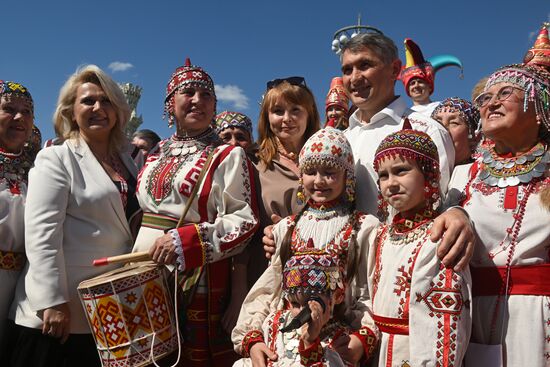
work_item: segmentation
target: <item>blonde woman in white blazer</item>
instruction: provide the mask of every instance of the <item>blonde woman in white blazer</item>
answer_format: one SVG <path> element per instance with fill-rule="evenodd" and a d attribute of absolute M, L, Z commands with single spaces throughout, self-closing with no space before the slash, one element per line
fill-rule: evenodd
<path fill-rule="evenodd" d="M 25 220 L 26 251 L 28 263 L 18 283 L 14 302 L 9 315 L 15 322 L 10 331 L 11 353 L 8 366 L 100 366 L 98 354 L 77 293 L 77 285 L 82 281 L 111 269 L 92 267 L 92 259 L 126 253 L 132 249 L 133 238 L 129 223 L 139 207 L 135 198 L 136 168 L 129 155 L 124 152 L 125 141 L 123 128 L 129 117 L 130 111 L 123 94 L 114 81 L 96 66 L 87 65 L 71 76 L 61 90 L 54 118 L 56 131 L 66 140 L 62 145 L 47 148 L 40 152 L 30 173 Z"/>

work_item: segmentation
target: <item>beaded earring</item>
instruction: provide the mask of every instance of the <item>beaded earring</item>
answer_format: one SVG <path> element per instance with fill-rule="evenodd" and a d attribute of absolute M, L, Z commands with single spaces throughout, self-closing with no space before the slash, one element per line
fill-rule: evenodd
<path fill-rule="evenodd" d="M 353 177 L 349 173 L 346 175 L 345 192 L 345 199 L 349 202 L 351 203 L 355 201 L 355 189 L 354 185 L 355 181 Z"/>
<path fill-rule="evenodd" d="M 306 200 L 303 185 L 303 180 L 301 176 L 299 179 L 299 183 L 297 193 L 296 195 L 297 199 L 297 203 L 300 205 L 304 204 Z"/>

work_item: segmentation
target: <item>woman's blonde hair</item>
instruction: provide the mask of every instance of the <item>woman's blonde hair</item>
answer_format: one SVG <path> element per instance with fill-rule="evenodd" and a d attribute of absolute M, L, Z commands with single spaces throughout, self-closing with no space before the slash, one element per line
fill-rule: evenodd
<path fill-rule="evenodd" d="M 127 145 L 127 139 L 124 132 L 124 128 L 130 117 L 131 111 L 124 95 L 118 84 L 101 69 L 95 65 L 85 65 L 78 68 L 76 72 L 70 76 L 61 89 L 59 95 L 56 109 L 53 116 L 55 133 L 63 139 L 78 138 L 79 134 L 79 128 L 74 119 L 74 104 L 76 100 L 77 90 L 83 83 L 92 83 L 100 86 L 108 98 L 116 113 L 117 119 L 109 138 L 109 150 L 112 152 L 118 152 L 125 149 Z"/>
<path fill-rule="evenodd" d="M 258 157 L 269 170 L 273 167 L 273 160 L 278 153 L 277 146 L 277 140 L 275 134 L 272 132 L 269 121 L 269 111 L 280 97 L 289 103 L 299 105 L 305 108 L 308 115 L 307 126 L 303 138 L 304 142 L 320 128 L 320 119 L 314 97 L 311 91 L 305 85 L 293 85 L 285 81 L 266 92 L 261 107 L 258 125 L 259 137 L 259 143 L 260 147 Z"/>

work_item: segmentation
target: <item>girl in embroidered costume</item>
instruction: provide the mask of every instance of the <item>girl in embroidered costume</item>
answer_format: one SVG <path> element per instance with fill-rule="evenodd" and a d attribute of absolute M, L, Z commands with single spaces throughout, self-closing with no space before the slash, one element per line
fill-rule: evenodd
<path fill-rule="evenodd" d="M 321 249 L 338 259 L 338 265 L 344 270 L 344 282 L 347 286 L 344 302 L 342 306 L 344 319 L 355 331 L 350 335 L 335 340 L 334 348 L 341 354 L 343 359 L 355 363 L 363 356 L 365 360 L 371 357 L 377 344 L 378 337 L 369 311 L 366 267 L 368 243 L 367 238 L 378 223 L 375 217 L 354 211 L 355 172 L 353 156 L 349 143 L 341 131 L 331 128 L 327 128 L 317 132 L 307 140 L 299 155 L 300 181 L 299 197 L 303 200 L 308 197 L 307 206 L 297 215 L 287 217 L 273 227 L 276 250 L 271 264 L 247 295 L 232 336 L 236 351 L 245 357 L 250 357 L 254 365 L 262 366 L 266 364 L 268 358 L 271 362 L 284 357 L 278 354 L 272 345 L 266 345 L 267 336 L 263 335 L 262 326 L 270 313 L 279 310 L 288 308 L 281 296 L 282 292 L 283 264 L 299 251 Z M 340 353 L 342 349 L 347 350 L 349 345 L 352 353 Z"/>
<path fill-rule="evenodd" d="M 14 82 L 0 80 L 0 207 L 3 208 L 0 215 L 0 282 L 2 289 L 0 296 L 0 361 L 2 360 L 3 348 L 8 310 L 13 299 L 16 283 L 20 273 L 25 263 L 24 234 L 24 207 L 27 190 L 27 176 L 35 155 L 24 149 L 25 144 L 29 145 L 32 131 L 34 118 L 32 97 L 26 88 L 20 84 Z"/>
<path fill-rule="evenodd" d="M 369 255 L 369 286 L 374 320 L 381 333 L 381 346 L 377 366 L 460 366 L 469 340 L 471 324 L 470 307 L 470 270 L 458 272 L 444 266 L 435 254 L 438 244 L 430 241 L 429 230 L 438 212 L 440 194 L 438 185 L 440 173 L 436 146 L 427 134 L 412 130 L 403 130 L 389 135 L 382 141 L 375 154 L 374 167 L 378 174 L 381 197 L 380 208 L 383 216 L 389 203 L 397 212 L 391 223 L 380 226 Z"/>
<path fill-rule="evenodd" d="M 497 70 L 489 77 L 484 90 L 475 100 L 481 112 L 483 133 L 494 143 L 482 148 L 480 157 L 470 165 L 457 167 L 451 181 L 450 192 L 462 192 L 462 205 L 476 226 L 479 242 L 470 263 L 473 281 L 473 319 L 471 355 L 478 360 L 483 356 L 500 366 L 547 366 L 550 362 L 550 218 L 549 206 L 550 189 L 548 145 L 550 141 L 550 73 L 537 63 L 543 61 L 550 62 L 550 54 L 538 54 L 539 58 L 533 58 L 528 63 L 505 66 Z M 541 32 L 548 42 L 548 34 L 545 27 Z"/>
<path fill-rule="evenodd" d="M 176 69 L 167 86 L 165 102 L 165 108 L 170 124 L 176 123 L 177 131 L 173 136 L 159 143 L 159 152 L 149 156 L 140 174 L 138 186 L 138 198 L 144 213 L 142 224 L 134 247 L 136 251 L 149 250 L 154 260 L 161 264 L 171 264 L 177 261 L 178 269 L 196 275 L 196 282 L 184 282 L 192 290 L 188 306 L 179 311 L 186 319 L 183 334 L 184 338 L 182 358 L 184 366 L 230 366 L 238 357 L 232 349 L 228 334 L 223 332 L 221 322 L 229 301 L 230 287 L 231 256 L 239 253 L 257 228 L 258 222 L 256 211 L 255 196 L 250 164 L 241 148 L 222 144 L 211 125 L 215 117 L 216 99 L 213 80 L 201 67 L 191 65 L 188 58 L 185 65 Z M 189 200 L 193 200 L 182 227 L 174 228 L 183 212 L 183 208 Z M 202 169 L 206 169 L 203 181 L 197 184 L 197 178 Z M 199 185 L 196 197 L 190 198 L 194 185 Z M 211 164 L 206 165 L 207 159 L 211 155 Z"/>
<path fill-rule="evenodd" d="M 282 287 L 285 307 L 270 313 L 262 325 L 262 331 L 265 338 L 265 344 L 278 355 L 278 360 L 269 364 L 272 366 L 345 366 L 344 361 L 332 347 L 333 340 L 342 335 L 349 335 L 352 331 L 345 323 L 339 320 L 338 305 L 343 302 L 345 289 L 344 278 L 345 270 L 338 266 L 338 259 L 333 257 L 321 249 L 308 248 L 294 254 L 285 264 L 283 271 Z M 297 328 L 289 328 L 293 318 L 297 317 L 304 307 L 309 307 L 311 311 L 311 321 Z M 236 362 L 235 366 L 249 366 L 253 363 L 249 357 Z"/>

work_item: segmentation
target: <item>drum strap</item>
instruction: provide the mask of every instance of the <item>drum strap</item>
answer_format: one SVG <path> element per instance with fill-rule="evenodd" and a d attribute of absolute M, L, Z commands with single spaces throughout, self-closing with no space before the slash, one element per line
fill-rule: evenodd
<path fill-rule="evenodd" d="M 200 277 L 204 266 L 201 266 L 196 268 L 188 270 L 178 276 L 179 280 L 178 282 L 183 295 L 183 306 L 186 308 L 193 297 Z M 193 201 L 197 195 L 200 186 L 204 178 L 210 167 L 214 154 L 215 149 L 212 149 L 207 158 L 206 162 L 201 170 L 191 193 L 176 227 L 176 228 L 180 227 L 184 224 L 186 216 L 190 208 Z"/>

